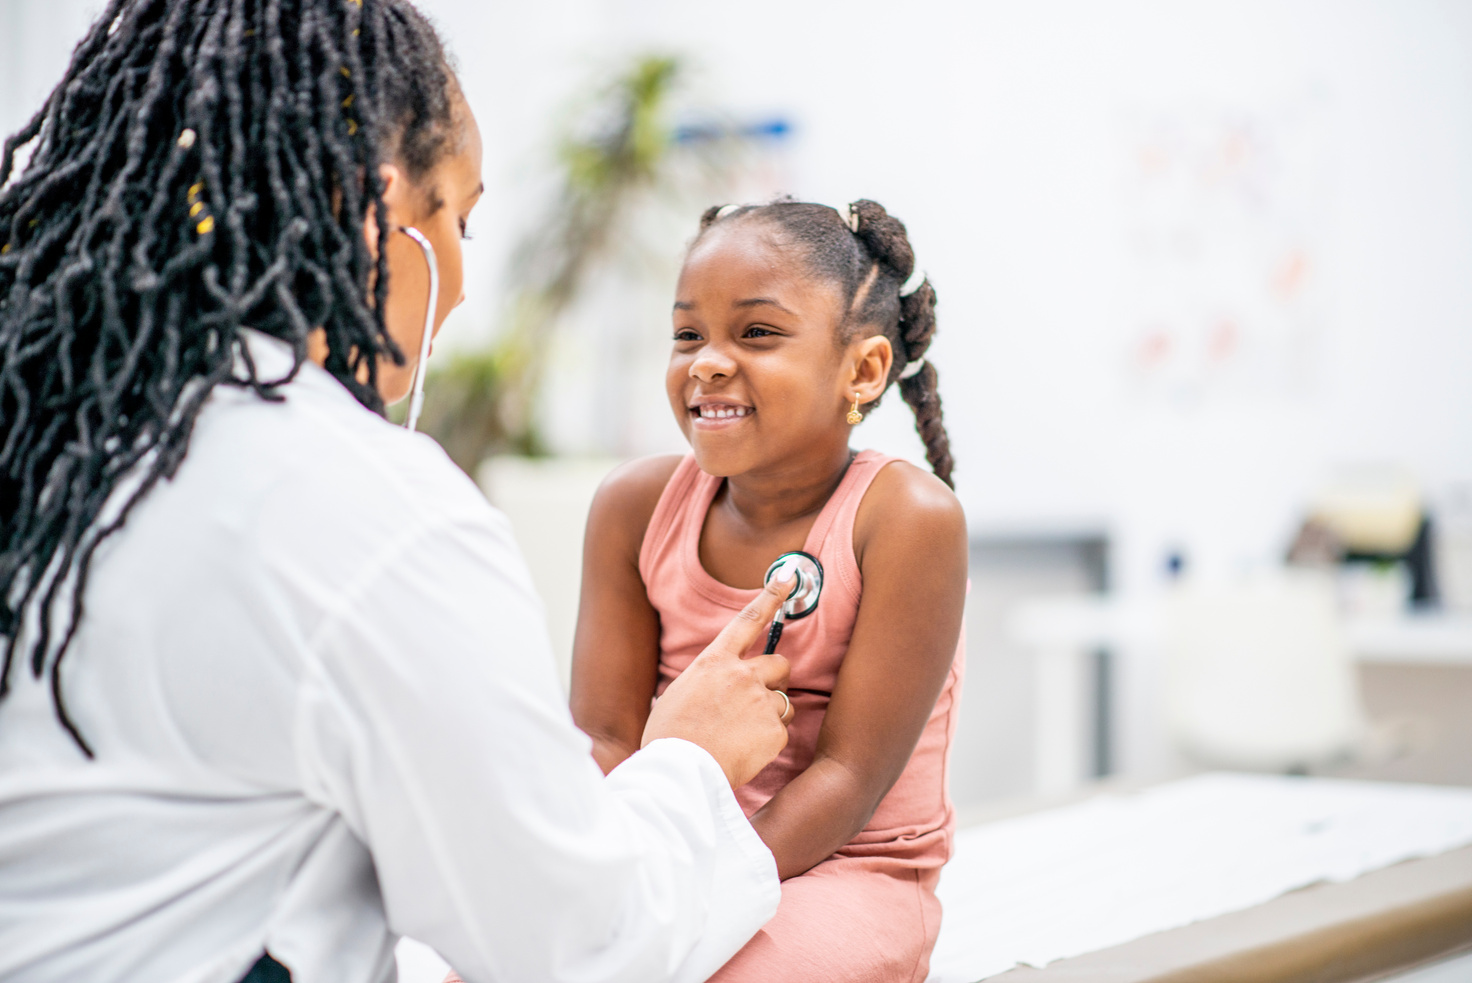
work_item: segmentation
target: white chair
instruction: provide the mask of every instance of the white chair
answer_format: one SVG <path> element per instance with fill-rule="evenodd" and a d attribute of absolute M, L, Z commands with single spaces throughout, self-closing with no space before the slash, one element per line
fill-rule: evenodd
<path fill-rule="evenodd" d="M 543 604 L 559 676 L 565 688 L 569 683 L 572 650 L 580 595 L 583 537 L 589 510 L 598 486 L 619 461 L 609 458 L 528 458 L 500 456 L 487 459 L 477 471 L 477 481 L 491 502 L 506 514 L 525 558 L 531 577 Z"/>
<path fill-rule="evenodd" d="M 1165 641 L 1165 687 L 1168 727 L 1181 750 L 1204 765 L 1268 771 L 1302 771 L 1351 755 L 1365 730 L 1354 665 L 1341 629 L 1332 582 L 1318 572 L 1288 570 L 1259 575 L 1232 584 L 1213 586 L 1182 583 L 1167 602 Z"/>

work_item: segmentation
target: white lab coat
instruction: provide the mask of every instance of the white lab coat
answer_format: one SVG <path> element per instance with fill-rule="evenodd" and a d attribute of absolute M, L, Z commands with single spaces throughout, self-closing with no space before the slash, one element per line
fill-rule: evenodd
<path fill-rule="evenodd" d="M 746 821 L 717 764 L 699 747 L 677 740 L 656 742 L 604 779 L 572 722 L 555 676 L 541 609 L 507 523 L 429 439 L 393 427 L 361 407 L 325 372 L 308 364 L 278 404 L 223 386 L 210 398 L 177 477 L 156 487 L 94 559 L 81 628 L 63 664 L 62 687 L 74 720 L 98 756 L 88 762 L 54 720 L 47 686 L 18 664 L 0 711 L 0 978 L 10 981 L 233 983 L 266 947 L 303 983 L 378 983 L 393 978 L 392 946 L 399 933 L 430 943 L 469 981 L 701 981 L 773 915 L 780 893 L 774 860 Z M 267 376 L 290 365 L 284 345 L 256 335 L 251 347 Z"/>

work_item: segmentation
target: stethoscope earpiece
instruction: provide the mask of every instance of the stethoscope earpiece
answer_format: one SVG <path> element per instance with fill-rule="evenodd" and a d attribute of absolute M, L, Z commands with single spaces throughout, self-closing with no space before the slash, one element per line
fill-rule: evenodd
<path fill-rule="evenodd" d="M 803 551 L 792 551 L 784 554 L 771 564 L 764 577 L 764 585 L 791 575 L 796 581 L 792 592 L 780 608 L 769 632 L 765 653 L 772 654 L 782 633 L 784 621 L 802 619 L 817 609 L 823 585 L 823 569 L 819 560 L 814 556 Z"/>

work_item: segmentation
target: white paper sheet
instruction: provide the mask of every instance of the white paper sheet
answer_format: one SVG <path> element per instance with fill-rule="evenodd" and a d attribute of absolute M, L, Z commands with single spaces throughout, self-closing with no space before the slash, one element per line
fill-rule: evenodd
<path fill-rule="evenodd" d="M 973 983 L 1023 964 L 1036 967 L 1268 901 L 1282 894 L 1320 881 L 1343 881 L 1407 859 L 1438 854 L 1472 842 L 1472 789 L 1210 773 L 1131 794 L 1107 795 L 1075 805 L 963 829 L 939 887 L 944 916 L 928 983 Z"/>

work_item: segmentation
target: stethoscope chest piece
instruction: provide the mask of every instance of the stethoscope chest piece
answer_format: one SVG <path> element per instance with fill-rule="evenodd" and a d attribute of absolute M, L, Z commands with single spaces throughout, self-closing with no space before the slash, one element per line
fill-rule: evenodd
<path fill-rule="evenodd" d="M 797 579 L 792 593 L 781 609 L 781 616 L 786 620 L 800 619 L 810 614 L 817 608 L 823 584 L 823 569 L 819 560 L 811 554 L 801 551 L 793 551 L 782 555 L 773 562 L 765 574 L 764 583 L 769 583 L 776 579 L 782 579 L 790 575 Z"/>
<path fill-rule="evenodd" d="M 782 634 L 783 626 L 786 621 L 800 619 L 810 614 L 817 608 L 821 593 L 823 580 L 823 569 L 817 558 L 803 551 L 794 551 L 782 555 L 768 568 L 763 583 L 770 583 L 775 579 L 785 579 L 790 576 L 796 581 L 791 594 L 779 610 L 769 632 L 765 653 L 772 654 Z"/>

